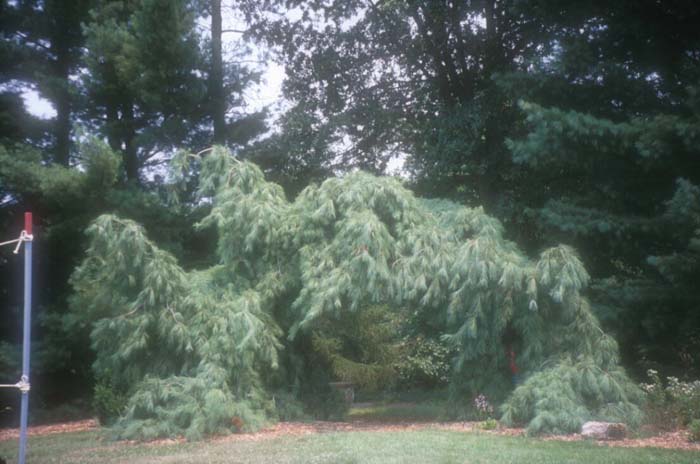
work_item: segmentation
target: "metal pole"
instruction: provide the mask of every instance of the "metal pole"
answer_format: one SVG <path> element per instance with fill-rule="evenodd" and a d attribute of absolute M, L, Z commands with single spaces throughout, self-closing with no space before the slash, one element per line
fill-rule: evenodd
<path fill-rule="evenodd" d="M 27 439 L 28 410 L 30 383 L 29 381 L 30 361 L 31 327 L 31 309 L 32 287 L 32 213 L 25 213 L 25 232 L 29 238 L 25 241 L 24 284 L 24 307 L 23 330 L 23 343 L 22 376 L 20 381 L 21 401 L 21 412 L 19 446 L 19 464 L 25 464 L 25 459 Z"/>

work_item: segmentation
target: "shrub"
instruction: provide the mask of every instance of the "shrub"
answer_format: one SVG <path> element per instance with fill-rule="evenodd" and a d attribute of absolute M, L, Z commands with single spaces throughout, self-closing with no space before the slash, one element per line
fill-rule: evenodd
<path fill-rule="evenodd" d="M 402 386 L 417 386 L 431 388 L 446 385 L 449 379 L 450 371 L 450 359 L 454 354 L 443 340 L 435 340 L 418 335 L 417 337 L 407 338 L 404 343 L 405 354 L 395 366 Z"/>
<path fill-rule="evenodd" d="M 93 406 L 99 422 L 103 425 L 108 425 L 113 424 L 116 420 L 125 410 L 127 402 L 127 397 L 123 394 L 119 392 L 109 383 L 102 381 L 98 381 L 94 387 L 93 402 Z"/>
<path fill-rule="evenodd" d="M 264 395 L 249 394 L 244 397 L 233 394 L 226 384 L 222 374 L 215 371 L 202 371 L 197 377 L 172 376 L 164 379 L 152 377 L 148 377 L 139 384 L 128 400 L 126 409 L 113 428 L 116 438 L 147 441 L 167 437 L 183 436 L 190 441 L 199 440 L 205 436 L 245 431 L 255 431 L 268 424 L 268 413 L 274 410 L 271 399 Z"/>
<path fill-rule="evenodd" d="M 501 422 L 509 425 L 526 423 L 528 417 L 534 417 L 528 424 L 528 433 L 532 435 L 543 433 L 562 434 L 577 433 L 585 422 L 591 420 L 599 420 L 609 422 L 622 422 L 634 428 L 641 424 L 643 415 L 637 404 L 642 404 L 643 392 L 628 379 L 622 369 L 611 366 L 606 370 L 585 359 L 575 361 L 571 359 L 560 363 L 555 367 L 536 373 L 515 389 L 508 401 L 501 407 L 503 414 Z"/>
<path fill-rule="evenodd" d="M 669 430 L 675 428 L 676 424 L 675 417 L 668 405 L 668 400 L 667 393 L 657 371 L 649 368 L 647 375 L 651 382 L 649 383 L 643 383 L 640 385 L 645 394 L 644 410 L 647 422 L 662 430 Z"/>
<path fill-rule="evenodd" d="M 677 377 L 667 377 L 667 391 L 670 399 L 673 406 L 673 410 L 680 423 L 684 425 L 692 422 L 693 420 L 700 419 L 700 381 L 688 382 L 681 382 Z"/>
<path fill-rule="evenodd" d="M 641 384 L 641 388 L 645 393 L 645 410 L 647 421 L 657 427 L 664 430 L 672 429 L 682 425 L 690 424 L 693 420 L 700 419 L 700 381 L 684 382 L 675 377 L 667 377 L 665 386 L 657 371 L 649 369 L 647 374 L 651 382 Z"/>
<path fill-rule="evenodd" d="M 484 430 L 494 430 L 498 427 L 498 423 L 495 419 L 491 418 L 481 423 L 480 427 Z"/>
<path fill-rule="evenodd" d="M 690 441 L 696 442 L 700 442 L 700 419 L 694 419 L 689 425 L 689 437 Z"/>

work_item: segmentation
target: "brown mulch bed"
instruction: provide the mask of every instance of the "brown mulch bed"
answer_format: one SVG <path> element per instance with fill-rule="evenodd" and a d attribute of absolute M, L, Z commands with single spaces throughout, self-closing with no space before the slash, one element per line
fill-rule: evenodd
<path fill-rule="evenodd" d="M 362 431 L 380 431 L 385 432 L 427 430 L 444 430 L 464 432 L 477 431 L 484 433 L 508 436 L 524 436 L 524 429 L 500 427 L 496 430 L 488 431 L 481 430 L 477 422 L 413 422 L 381 423 L 369 421 L 335 422 L 314 421 L 312 422 L 282 422 L 254 433 L 245 433 L 216 437 L 210 440 L 215 442 L 228 441 L 259 441 L 272 439 L 283 436 L 298 436 L 324 433 Z M 674 431 L 647 438 L 631 438 L 614 441 L 595 441 L 599 446 L 624 447 L 648 447 L 672 449 L 680 449 L 700 451 L 700 443 L 690 443 L 686 431 Z M 99 426 L 94 419 L 50 425 L 29 427 L 29 435 L 40 435 L 91 430 Z M 586 440 L 579 433 L 565 436 L 548 436 L 540 439 L 547 441 L 553 440 L 562 441 L 581 441 Z M 18 438 L 18 429 L 1 429 L 0 434 L 0 441 Z M 183 442 L 185 438 L 156 440 L 148 443 L 154 445 L 173 444 Z"/>
<path fill-rule="evenodd" d="M 97 421 L 93 419 L 86 420 L 39 426 L 32 426 L 28 428 L 28 433 L 30 436 L 35 435 L 43 435 L 59 433 L 74 432 L 84 431 L 96 428 L 98 425 Z M 13 428 L 11 429 L 0 429 L 0 441 L 3 441 L 11 439 L 17 439 L 19 436 L 19 428 Z"/>
<path fill-rule="evenodd" d="M 700 451 L 700 443 L 696 442 L 690 442 L 688 432 L 683 430 L 659 433 L 655 436 L 644 438 L 628 438 L 620 440 L 596 440 L 595 442 L 600 446 L 623 447 L 631 448 L 638 447 L 646 447 L 670 449 L 678 449 Z M 575 441 L 587 440 L 579 434 L 571 434 L 573 435 L 545 437 L 544 440 Z"/>
<path fill-rule="evenodd" d="M 287 435 L 304 435 L 322 433 L 360 431 L 410 431 L 430 429 L 466 432 L 477 431 L 484 433 L 506 436 L 525 436 L 525 430 L 521 428 L 510 428 L 500 427 L 494 430 L 486 431 L 481 429 L 479 422 L 425 422 L 380 424 L 376 422 L 366 421 L 342 422 L 329 422 L 317 421 L 305 423 L 293 422 L 280 423 L 255 433 L 229 435 L 215 438 L 214 441 L 259 441 Z M 672 449 L 700 450 L 700 443 L 689 442 L 687 432 L 683 431 L 661 433 L 655 437 L 643 438 L 630 438 L 622 440 L 612 441 L 599 440 L 595 441 L 599 446 L 640 447 L 650 447 Z M 542 440 L 575 441 L 582 441 L 587 439 L 579 434 L 563 435 L 541 437 Z"/>

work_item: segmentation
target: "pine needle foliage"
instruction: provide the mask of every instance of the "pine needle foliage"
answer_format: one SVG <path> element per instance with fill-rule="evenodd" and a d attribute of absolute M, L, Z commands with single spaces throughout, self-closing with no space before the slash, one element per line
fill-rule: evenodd
<path fill-rule="evenodd" d="M 142 228 L 133 222 L 106 215 L 101 217 L 87 230 L 91 242 L 86 258 L 73 277 L 75 292 L 73 308 L 92 323 L 93 347 L 98 355 L 93 368 L 100 377 L 111 376 L 110 383 L 130 394 L 125 414 L 114 427 L 119 438 L 149 439 L 179 435 L 194 439 L 234 428 L 255 429 L 265 421 L 270 400 L 261 386 L 258 371 L 276 367 L 280 332 L 274 321 L 261 307 L 261 297 L 255 292 L 244 287 L 237 289 L 222 265 L 203 271 L 184 272 L 177 264 L 173 256 L 157 248 L 146 236 Z M 239 416 L 239 427 L 231 421 Z"/>
<path fill-rule="evenodd" d="M 314 324 L 315 328 L 311 335 L 312 348 L 329 367 L 332 375 L 340 381 L 349 382 L 366 391 L 375 391 L 381 388 L 388 388 L 396 382 L 398 375 L 396 367 L 404 353 L 400 341 L 400 323 L 395 312 L 383 305 L 374 305 L 355 312 L 346 311 L 337 318 L 325 318 Z"/>
<path fill-rule="evenodd" d="M 168 253 L 158 249 L 137 224 L 111 216 L 102 216 L 87 230 L 92 241 L 85 260 L 74 275 L 75 309 L 92 322 L 97 371 L 112 373 L 112 383 L 130 392 L 129 406 L 115 428 L 122 437 L 150 438 L 183 434 L 192 439 L 237 428 L 231 419 L 239 417 L 245 427 L 256 427 L 269 412 L 264 374 L 276 366 L 285 326 L 287 342 L 325 328 L 329 319 L 339 319 L 377 304 L 412 305 L 441 330 L 455 353 L 451 377 L 453 394 L 465 398 L 487 390 L 492 398 L 502 398 L 505 422 L 527 424 L 531 432 L 571 432 L 590 418 L 614 418 L 634 423 L 639 417 L 640 394 L 619 366 L 616 342 L 602 331 L 582 292 L 590 279 L 574 250 L 564 245 L 548 249 L 537 259 L 530 259 L 505 237 L 502 225 L 479 208 L 466 208 L 447 201 L 418 200 L 396 179 L 357 172 L 307 187 L 290 203 L 279 186 L 266 181 L 258 166 L 234 159 L 225 149 L 216 148 L 206 155 L 177 160 L 174 179 L 182 179 L 193 162 L 200 167 L 200 194 L 213 200 L 212 210 L 199 227 L 217 227 L 219 264 L 207 270 L 185 272 Z M 335 359 L 339 370 L 367 369 L 368 364 L 349 365 L 332 344 L 333 335 L 326 332 L 315 348 Z M 512 392 L 506 346 L 514 347 L 525 382 Z"/>

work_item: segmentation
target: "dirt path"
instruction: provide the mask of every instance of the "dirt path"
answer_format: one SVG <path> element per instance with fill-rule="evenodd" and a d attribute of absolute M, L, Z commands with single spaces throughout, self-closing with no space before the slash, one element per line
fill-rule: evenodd
<path fill-rule="evenodd" d="M 306 435 L 324 433 L 363 431 L 380 431 L 384 432 L 426 430 L 426 429 L 465 432 L 477 431 L 484 433 L 507 436 L 521 436 L 525 434 L 524 429 L 512 428 L 501 428 L 491 431 L 482 431 L 477 422 L 412 422 L 382 423 L 372 421 L 328 422 L 324 421 L 315 421 L 311 422 L 282 422 L 254 433 L 235 434 L 211 438 L 213 442 L 230 441 L 260 441 L 272 439 L 282 436 Z M 686 431 L 674 431 L 647 438 L 632 438 L 615 441 L 596 441 L 599 446 L 628 447 L 650 447 L 672 449 L 682 449 L 700 451 L 700 443 L 690 443 Z M 29 435 L 42 435 L 60 433 L 85 431 L 98 428 L 98 424 L 94 419 L 52 425 L 29 427 Z M 571 441 L 580 441 L 585 440 L 579 433 L 565 436 L 551 436 L 540 438 L 544 440 Z M 2 429 L 0 433 L 0 441 L 18 438 L 18 429 Z M 185 439 L 166 439 L 150 442 L 154 446 L 181 442 Z"/>

